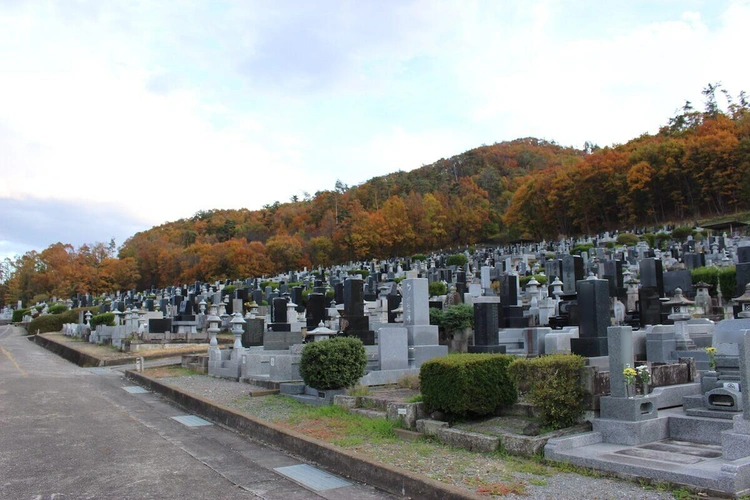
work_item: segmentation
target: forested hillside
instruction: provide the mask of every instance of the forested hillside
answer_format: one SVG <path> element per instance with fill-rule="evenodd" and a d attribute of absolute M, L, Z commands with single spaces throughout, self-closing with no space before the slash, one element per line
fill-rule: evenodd
<path fill-rule="evenodd" d="M 500 243 L 521 237 L 544 239 L 625 227 L 661 224 L 668 221 L 689 220 L 750 208 L 750 111 L 744 91 L 735 98 L 715 85 L 707 86 L 702 112 L 687 103 L 656 135 L 643 135 L 624 144 L 601 148 L 587 143 L 583 151 L 530 137 L 481 147 L 409 172 L 396 172 L 349 187 L 339 182 L 332 190 L 318 192 L 304 199 L 264 206 L 261 210 L 203 210 L 192 217 L 158 226 L 130 237 L 115 256 L 114 247 L 97 244 L 76 248 L 60 243 L 4 263 L 4 295 L 8 302 L 46 294 L 66 297 L 77 292 L 98 293 L 116 289 L 262 275 L 297 268 L 326 265 L 342 261 L 389 257 L 482 242 Z"/>

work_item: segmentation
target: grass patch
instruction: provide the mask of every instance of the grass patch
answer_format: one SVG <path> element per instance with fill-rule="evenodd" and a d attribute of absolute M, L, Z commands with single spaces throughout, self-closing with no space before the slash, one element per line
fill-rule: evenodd
<path fill-rule="evenodd" d="M 144 371 L 144 375 L 155 378 L 161 378 L 176 377 L 187 376 L 200 375 L 197 371 L 179 366 L 167 366 L 163 367 L 159 367 L 149 368 Z"/>
<path fill-rule="evenodd" d="M 291 411 L 287 419 L 278 422 L 282 425 L 315 438 L 344 447 L 356 447 L 365 444 L 376 444 L 397 440 L 393 429 L 397 423 L 378 418 L 370 418 L 348 413 L 345 409 L 335 405 L 314 407 L 291 400 L 286 404 L 291 404 Z"/>
<path fill-rule="evenodd" d="M 606 475 L 601 472 L 596 470 L 578 466 L 576 465 L 565 462 L 554 462 L 547 464 L 551 467 L 559 472 L 568 473 L 573 473 L 585 476 L 597 478 L 603 477 Z"/>
<path fill-rule="evenodd" d="M 526 484 L 522 482 L 489 482 L 483 483 L 482 479 L 476 478 L 476 483 L 480 483 L 476 488 L 476 493 L 489 496 L 503 496 L 513 494 L 521 496 L 527 495 Z"/>
<path fill-rule="evenodd" d="M 554 470 L 543 464 L 535 461 L 520 459 L 516 457 L 504 456 L 503 458 L 507 464 L 509 469 L 515 472 L 535 475 L 540 476 L 551 476 L 554 472 Z"/>
<path fill-rule="evenodd" d="M 422 394 L 418 394 L 406 400 L 407 403 L 414 403 L 421 402 L 423 401 L 423 397 Z"/>
<path fill-rule="evenodd" d="M 357 397 L 366 396 L 370 394 L 369 387 L 358 384 L 347 390 L 347 395 Z"/>

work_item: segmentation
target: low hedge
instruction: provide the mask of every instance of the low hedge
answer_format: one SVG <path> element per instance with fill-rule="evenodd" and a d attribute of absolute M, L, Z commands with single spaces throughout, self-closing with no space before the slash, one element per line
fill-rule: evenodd
<path fill-rule="evenodd" d="M 56 332 L 61 331 L 64 323 L 77 323 L 79 318 L 79 310 L 71 310 L 56 314 L 51 314 L 37 317 L 30 322 L 28 326 L 28 334 L 36 334 L 38 329 L 39 333 Z"/>
<path fill-rule="evenodd" d="M 440 281 L 436 281 L 428 284 L 428 292 L 430 297 L 437 297 L 441 295 L 446 295 L 448 291 L 447 285 Z"/>
<path fill-rule="evenodd" d="M 22 322 L 23 320 L 23 316 L 27 315 L 29 313 L 30 309 L 26 308 L 22 309 L 18 309 L 13 311 L 12 317 L 11 321 L 14 323 Z"/>
<path fill-rule="evenodd" d="M 706 282 L 714 287 L 709 291 L 714 297 L 720 287 L 724 300 L 728 300 L 737 296 L 736 283 L 736 268 L 732 266 L 724 268 L 710 267 L 704 267 L 696 268 L 691 271 L 691 280 L 694 285 L 701 281 Z"/>
<path fill-rule="evenodd" d="M 48 310 L 49 314 L 59 314 L 64 312 L 68 310 L 68 306 L 64 304 L 53 304 L 55 305 L 49 306 Z"/>
<path fill-rule="evenodd" d="M 527 392 L 528 398 L 540 411 L 545 425 L 558 429 L 568 427 L 577 423 L 584 411 L 583 402 L 583 393 L 580 382 L 580 373 L 585 363 L 584 358 L 577 355 L 556 354 L 537 358 L 517 359 L 507 369 L 521 391 Z"/>
<path fill-rule="evenodd" d="M 306 344 L 302 352 L 299 365 L 299 373 L 306 385 L 321 390 L 338 389 L 350 387 L 356 384 L 364 374 L 367 361 L 365 349 L 361 341 L 352 337 L 335 337 L 329 339 Z"/>
<path fill-rule="evenodd" d="M 115 326 L 115 316 L 113 312 L 101 313 L 103 314 L 94 315 L 90 320 L 90 326 L 93 331 L 98 325 L 111 326 Z"/>
<path fill-rule="evenodd" d="M 462 254 L 454 254 L 449 256 L 446 261 L 446 266 L 465 266 L 468 261 L 467 255 L 460 253 Z"/>
<path fill-rule="evenodd" d="M 506 370 L 515 358 L 509 355 L 497 354 L 457 354 L 429 360 L 422 365 L 420 371 L 420 388 L 427 412 L 442 411 L 452 420 L 463 418 L 470 415 L 477 416 L 492 414 L 502 407 L 512 405 L 517 399 L 517 387 Z"/>

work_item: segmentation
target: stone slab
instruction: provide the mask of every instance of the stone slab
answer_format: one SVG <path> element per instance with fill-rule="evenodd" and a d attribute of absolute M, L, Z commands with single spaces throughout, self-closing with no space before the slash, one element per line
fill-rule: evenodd
<path fill-rule="evenodd" d="M 603 418 L 595 419 L 592 423 L 593 427 L 593 431 L 601 434 L 603 442 L 607 443 L 634 446 L 640 445 L 657 441 L 670 437 L 668 430 L 668 425 L 669 421 L 668 417 L 658 417 L 645 420 L 633 421 L 609 419 Z"/>

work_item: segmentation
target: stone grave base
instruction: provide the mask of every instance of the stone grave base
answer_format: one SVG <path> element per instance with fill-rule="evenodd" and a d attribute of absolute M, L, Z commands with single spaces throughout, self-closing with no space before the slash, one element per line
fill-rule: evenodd
<path fill-rule="evenodd" d="M 305 385 L 302 392 L 298 394 L 288 394 L 293 398 L 301 402 L 317 406 L 325 406 L 333 404 L 334 398 L 337 395 L 346 395 L 346 389 L 322 390 L 315 389 Z"/>
<path fill-rule="evenodd" d="M 546 459 L 619 474 L 690 486 L 713 494 L 741 496 L 750 493 L 750 434 L 745 434 L 744 422 L 739 422 L 739 427 L 730 420 L 687 416 L 681 409 L 674 408 L 659 411 L 658 418 L 633 422 L 604 419 L 594 420 L 592 432 L 566 437 L 551 439 L 545 447 L 544 453 Z"/>
<path fill-rule="evenodd" d="M 243 352 L 239 357 L 232 359 L 233 350 L 229 349 L 219 350 L 215 348 L 209 350 L 208 373 L 209 375 L 223 378 L 227 378 L 235 380 L 239 380 L 241 373 L 242 363 L 245 358 Z"/>

